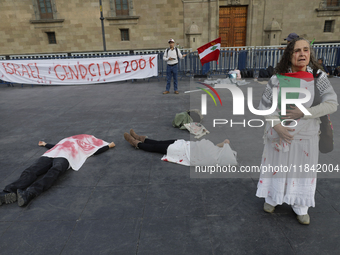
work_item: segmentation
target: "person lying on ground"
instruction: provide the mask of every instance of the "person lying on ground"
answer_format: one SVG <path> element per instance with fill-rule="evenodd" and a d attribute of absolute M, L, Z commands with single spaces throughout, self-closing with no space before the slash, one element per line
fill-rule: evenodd
<path fill-rule="evenodd" d="M 163 154 L 162 160 L 188 166 L 192 166 L 217 165 L 215 164 L 224 165 L 237 165 L 236 156 L 236 152 L 230 148 L 230 142 L 227 138 L 222 142 L 216 145 L 214 145 L 211 141 L 203 139 L 200 141 L 186 141 L 182 139 L 157 141 L 151 139 L 146 136 L 141 136 L 136 134 L 132 128 L 129 133 L 124 133 L 124 138 L 135 148 L 150 152 L 155 152 Z"/>
<path fill-rule="evenodd" d="M 43 141 L 39 141 L 38 145 L 50 149 L 46 152 L 30 166 L 23 171 L 19 179 L 8 185 L 4 189 L 0 194 L 0 204 L 9 204 L 18 201 L 18 205 L 21 206 L 27 205 L 31 200 L 50 188 L 60 175 L 70 168 L 76 171 L 80 169 L 88 157 L 102 153 L 115 146 L 114 142 L 108 143 L 91 135 L 81 134 L 65 138 L 57 143 L 56 145 L 48 144 Z M 43 176 L 41 179 L 37 180 L 39 176 Z"/>

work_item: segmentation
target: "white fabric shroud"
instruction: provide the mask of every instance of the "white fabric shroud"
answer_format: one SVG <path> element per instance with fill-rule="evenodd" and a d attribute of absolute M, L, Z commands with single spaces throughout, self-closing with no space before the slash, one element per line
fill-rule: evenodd
<path fill-rule="evenodd" d="M 172 144 L 168 147 L 167 154 L 163 156 L 162 160 L 188 166 L 214 166 L 217 164 L 221 166 L 233 165 L 237 165 L 236 152 L 230 148 L 229 144 L 225 143 L 223 147 L 221 148 L 215 145 L 209 140 L 203 139 L 200 141 L 186 141 L 181 139 Z"/>
<path fill-rule="evenodd" d="M 109 144 L 108 143 L 91 135 L 85 134 L 77 135 L 65 138 L 57 143 L 55 146 L 42 155 L 46 157 L 55 158 L 59 157 L 67 159 L 70 165 L 73 170 L 79 170 L 84 163 L 88 157 L 92 156 L 97 150 Z"/>

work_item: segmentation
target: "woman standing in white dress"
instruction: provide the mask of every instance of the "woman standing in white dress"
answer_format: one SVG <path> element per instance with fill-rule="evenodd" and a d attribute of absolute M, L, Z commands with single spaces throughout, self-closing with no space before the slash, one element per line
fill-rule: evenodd
<path fill-rule="evenodd" d="M 273 92 L 273 88 L 280 90 L 280 82 L 278 78 L 278 74 L 286 74 L 290 73 L 293 75 L 298 72 L 303 75 L 311 76 L 313 73 L 316 78 L 316 93 L 320 93 L 321 103 L 312 107 L 314 93 L 309 101 L 303 104 L 306 109 L 312 114 L 306 116 L 298 107 L 291 107 L 291 110 L 287 110 L 286 115 L 282 116 L 277 108 L 273 114 L 265 116 L 267 123 L 264 135 L 264 149 L 262 157 L 262 166 L 256 194 L 257 197 L 265 198 L 264 210 L 270 213 L 274 212 L 276 206 L 285 203 L 290 204 L 293 210 L 297 215 L 298 221 L 302 224 L 310 224 L 310 219 L 307 208 L 315 206 L 316 171 L 304 171 L 305 168 L 310 169 L 318 164 L 319 146 L 319 136 L 320 122 L 319 117 L 336 112 L 338 103 L 336 95 L 327 77 L 327 74 L 322 71 L 315 58 L 309 42 L 302 38 L 297 38 L 287 45 L 282 57 L 275 70 L 275 75 L 273 75 L 267 85 L 262 97 L 259 108 L 261 110 L 271 109 L 272 104 Z M 282 125 L 281 121 L 287 119 L 296 120 L 288 124 Z M 272 171 L 268 170 L 276 166 L 276 170 Z M 286 167 L 286 172 L 282 171 L 282 167 Z M 313 90 L 315 85 L 312 81 Z"/>

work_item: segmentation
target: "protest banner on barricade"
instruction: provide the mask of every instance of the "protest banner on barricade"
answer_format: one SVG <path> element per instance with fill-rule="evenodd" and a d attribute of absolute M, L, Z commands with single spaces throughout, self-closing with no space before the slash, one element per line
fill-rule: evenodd
<path fill-rule="evenodd" d="M 119 57 L 93 58 L 71 59 L 25 60 L 8 60 L 0 61 L 0 79 L 11 83 L 28 84 L 61 85 L 72 85 L 91 84 L 111 82 L 126 80 L 147 78 L 158 75 L 158 69 L 157 54 L 151 55 L 139 55 Z"/>

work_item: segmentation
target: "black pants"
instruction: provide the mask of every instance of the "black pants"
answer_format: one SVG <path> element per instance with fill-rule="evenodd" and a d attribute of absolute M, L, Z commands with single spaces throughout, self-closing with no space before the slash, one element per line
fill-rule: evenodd
<path fill-rule="evenodd" d="M 57 179 L 59 175 L 67 170 L 69 166 L 69 162 L 64 158 L 58 158 L 40 157 L 35 163 L 23 171 L 19 179 L 5 187 L 4 191 L 17 193 L 17 189 L 27 190 L 37 196 L 51 187 L 52 185 Z M 42 175 L 44 176 L 37 181 L 38 177 Z"/>
<path fill-rule="evenodd" d="M 145 151 L 152 152 L 156 152 L 164 154 L 168 153 L 167 152 L 167 148 L 177 140 L 172 140 L 158 141 L 146 138 L 144 142 L 145 143 L 139 143 L 137 147 Z"/>

